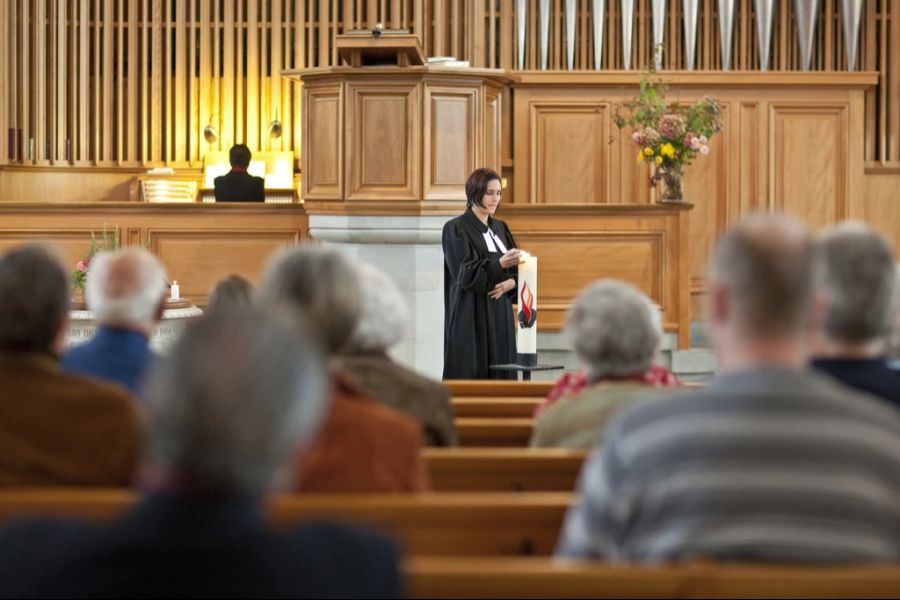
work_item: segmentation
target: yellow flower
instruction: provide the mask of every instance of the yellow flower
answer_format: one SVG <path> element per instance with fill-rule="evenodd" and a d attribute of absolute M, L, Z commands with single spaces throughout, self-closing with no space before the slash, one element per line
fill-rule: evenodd
<path fill-rule="evenodd" d="M 644 157 L 644 155 L 642 151 L 639 151 L 637 157 L 637 162 L 640 163 L 643 161 Z"/>
<path fill-rule="evenodd" d="M 649 146 L 644 148 L 644 154 L 648 156 L 652 156 L 653 154 L 653 149 Z"/>
<path fill-rule="evenodd" d="M 657 164 L 661 164 L 663 161 L 663 160 L 662 156 L 657 156 L 656 159 L 655 158 Z"/>
<path fill-rule="evenodd" d="M 671 158 L 675 158 L 675 150 L 674 146 L 670 143 L 666 143 L 661 146 L 660 154 L 667 157 Z"/>

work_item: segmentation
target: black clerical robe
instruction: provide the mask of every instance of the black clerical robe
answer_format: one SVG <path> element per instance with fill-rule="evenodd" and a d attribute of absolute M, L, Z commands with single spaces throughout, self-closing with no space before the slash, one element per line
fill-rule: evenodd
<path fill-rule="evenodd" d="M 507 226 L 503 221 L 489 217 L 487 228 L 469 208 L 464 214 L 447 222 L 443 228 L 442 241 L 445 262 L 444 269 L 444 295 L 445 311 L 444 334 L 444 379 L 507 379 L 515 377 L 515 372 L 491 371 L 488 365 L 516 363 L 515 325 L 512 304 L 516 296 L 516 287 L 495 301 L 487 295 L 497 284 L 509 278 L 517 279 L 517 267 L 503 269 L 498 262 L 505 251 L 517 246 Z M 494 233 L 495 238 L 488 233 L 488 227 Z"/>

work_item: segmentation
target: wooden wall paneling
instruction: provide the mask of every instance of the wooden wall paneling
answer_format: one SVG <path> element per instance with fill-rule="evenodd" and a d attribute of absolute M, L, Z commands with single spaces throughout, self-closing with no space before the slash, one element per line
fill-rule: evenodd
<path fill-rule="evenodd" d="M 244 56 L 249 46 L 249 38 L 250 34 L 246 17 L 246 0 L 237 0 L 235 21 L 236 33 L 235 47 L 236 51 L 236 60 L 234 64 L 234 91 L 235 103 L 233 111 L 229 116 L 229 120 L 232 124 L 232 141 L 222 147 L 227 148 L 230 144 L 247 143 L 248 138 L 246 127 L 246 100 L 245 75 L 249 72 L 244 68 L 245 60 Z"/>
<path fill-rule="evenodd" d="M 305 26 L 305 0 L 295 0 L 294 55 L 294 68 L 302 68 L 306 66 Z M 295 127 L 294 131 L 295 147 L 295 153 L 302 161 L 303 147 L 303 142 L 301 131 L 303 115 L 301 103 L 303 97 L 302 86 L 292 85 L 294 96 L 294 103 L 293 110 Z M 305 178 L 305 172 L 301 167 L 301 179 Z"/>
<path fill-rule="evenodd" d="M 186 25 L 187 44 L 187 62 L 181 67 L 186 70 L 187 90 L 184 111 L 186 115 L 185 127 L 183 133 L 185 137 L 186 151 L 182 160 L 186 161 L 187 165 L 193 166 L 199 158 L 199 137 L 195 133 L 196 128 L 199 121 L 200 101 L 200 80 L 198 72 L 201 60 L 197 53 L 198 47 L 199 23 L 198 6 L 203 0 L 188 3 L 188 9 Z M 204 83 L 203 87 L 209 85 L 208 78 Z M 209 55 L 202 57 L 207 60 Z"/>
<path fill-rule="evenodd" d="M 216 31 L 218 28 L 213 29 L 213 25 L 211 12 L 212 8 L 210 0 L 201 0 L 199 18 L 200 22 L 199 35 L 199 85 L 198 119 L 192 124 L 193 138 L 197 140 L 196 156 L 192 154 L 192 159 L 200 159 L 207 144 L 203 138 L 203 130 L 210 121 L 212 111 L 216 105 L 215 98 L 217 88 L 216 84 L 219 56 Z M 219 3 L 215 1 L 216 9 Z"/>
<path fill-rule="evenodd" d="M 499 21 L 500 33 L 500 55 L 499 68 L 513 70 L 516 66 L 514 55 L 515 23 L 513 16 L 514 4 L 510 3 L 500 2 L 500 17 Z"/>
<path fill-rule="evenodd" d="M 297 231 L 290 229 L 239 231 L 209 227 L 201 229 L 169 229 L 153 227 L 146 230 L 150 240 L 150 249 L 165 264 L 168 276 L 181 282 L 181 292 L 183 297 L 197 304 L 205 305 L 208 293 L 226 272 L 240 274 L 255 282 L 260 282 L 263 266 L 271 255 L 285 245 L 296 245 L 301 239 Z"/>
<path fill-rule="evenodd" d="M 101 0 L 93 0 L 93 5 L 90 17 L 91 33 L 90 55 L 92 59 L 91 82 L 91 108 L 89 126 L 93 135 L 90 144 L 89 154 L 91 164 L 97 165 L 100 159 L 102 130 L 100 118 L 101 110 L 101 91 L 102 87 L 101 76 L 101 33 L 100 28 Z M 161 54 L 159 59 L 154 55 L 152 59 L 152 65 L 162 65 Z M 156 14 L 153 21 L 156 22 Z"/>
<path fill-rule="evenodd" d="M 247 19 L 246 23 L 247 33 L 246 66 L 246 107 L 245 111 L 238 113 L 240 119 L 245 120 L 246 131 L 245 142 L 252 150 L 260 148 L 260 131 L 258 119 L 259 109 L 260 73 L 259 62 L 260 51 L 259 38 L 260 30 L 259 25 L 258 0 L 247 0 Z"/>
<path fill-rule="evenodd" d="M 562 99 L 543 99 L 529 104 L 529 154 L 525 157 L 527 169 L 531 172 L 528 203 L 606 203 L 609 198 L 609 178 L 605 175 L 610 172 L 609 143 L 610 104 L 601 101 Z"/>
<path fill-rule="evenodd" d="M 348 83 L 345 120 L 348 139 L 345 143 L 354 151 L 346 157 L 349 188 L 345 192 L 347 200 L 362 199 L 407 200 L 416 201 L 420 196 L 421 134 L 420 85 L 413 83 Z"/>
<path fill-rule="evenodd" d="M 761 209 L 769 204 L 765 196 L 768 187 L 759 183 L 766 180 L 761 171 L 765 166 L 764 154 L 766 150 L 763 146 L 760 133 L 761 121 L 761 110 L 759 102 L 739 102 L 733 113 L 737 113 L 737 118 L 736 151 L 732 154 L 739 160 L 734 171 L 738 175 L 737 189 L 738 197 L 736 214 L 745 213 Z"/>
<path fill-rule="evenodd" d="M 318 66 L 322 67 L 327 66 L 331 63 L 330 58 L 329 46 L 330 32 L 330 16 L 329 14 L 330 0 L 319 0 L 318 19 Z"/>
<path fill-rule="evenodd" d="M 150 150 L 151 146 L 150 91 L 154 70 L 149 61 L 151 40 L 150 33 L 151 28 L 150 17 L 150 10 L 151 0 L 142 0 L 141 16 L 142 20 L 140 42 L 140 69 L 135 65 L 135 72 L 140 74 L 140 110 L 141 114 L 140 131 L 140 156 L 141 164 L 146 164 L 151 160 Z"/>
<path fill-rule="evenodd" d="M 116 139 L 115 119 L 116 111 L 114 104 L 115 78 L 114 74 L 115 70 L 114 38 L 115 30 L 115 8 L 113 0 L 103 0 L 102 42 L 102 138 L 101 142 L 102 152 L 100 159 L 103 163 L 108 165 L 112 163 L 114 157 L 113 150 Z M 171 119 L 167 122 L 172 123 Z"/>
<path fill-rule="evenodd" d="M 282 90 L 282 78 L 279 74 L 284 67 L 282 60 L 283 54 L 283 40 L 282 31 L 284 16 L 282 12 L 282 0 L 276 0 L 271 7 L 271 19 L 272 23 L 271 40 L 270 70 L 269 74 L 271 95 L 268 103 L 270 119 L 284 119 L 285 115 L 277 108 L 283 103 Z M 278 149 L 282 149 L 284 137 L 277 140 L 267 139 L 267 145 L 269 149 L 274 149 L 276 144 Z"/>
<path fill-rule="evenodd" d="M 238 52 L 236 41 L 237 32 L 236 27 L 236 0 L 225 0 L 223 6 L 222 57 L 221 104 L 216 107 L 217 113 L 213 119 L 212 125 L 219 129 L 219 142 L 211 147 L 217 149 L 228 148 L 236 141 L 234 115 L 236 114 L 235 103 L 237 79 L 236 74 L 236 56 Z"/>
<path fill-rule="evenodd" d="M 125 112 L 127 106 L 124 95 L 124 80 L 125 46 L 124 41 L 125 19 L 124 15 L 125 5 L 124 0 L 118 0 L 115 21 L 116 46 L 115 91 L 115 160 L 120 166 L 124 161 L 123 153 L 126 137 L 124 124 Z"/>
<path fill-rule="evenodd" d="M 31 95 L 30 72 L 31 41 L 28 28 L 30 21 L 29 2 L 23 1 L 20 7 L 19 16 L 19 40 L 18 49 L 20 53 L 19 68 L 19 123 L 21 131 L 22 149 L 21 153 L 25 160 L 29 162 L 33 160 L 31 147 L 34 146 L 31 142 L 33 133 L 31 126 L 30 107 L 34 104 Z"/>
<path fill-rule="evenodd" d="M 9 66 L 14 56 L 10 51 L 10 29 L 12 22 L 9 12 L 9 4 L 5 2 L 0 2 L 0 165 L 8 164 L 10 152 L 9 145 L 9 132 L 12 128 L 9 115 L 11 83 L 9 73 Z"/>
<path fill-rule="evenodd" d="M 153 4 L 152 19 L 152 34 L 151 38 L 152 50 L 152 78 L 150 104 L 151 108 L 150 136 L 151 142 L 151 162 L 160 163 L 164 158 L 162 151 L 163 131 L 162 118 L 163 114 L 163 91 L 162 87 L 163 77 L 163 58 L 162 0 L 151 0 Z"/>
<path fill-rule="evenodd" d="M 300 140 L 303 147 L 301 158 L 303 176 L 301 180 L 302 196 L 308 200 L 342 200 L 344 195 L 342 184 L 344 177 L 344 139 L 342 135 L 343 95 L 342 84 L 318 85 L 307 84 L 302 86 L 303 102 L 306 108 L 303 118 L 306 122 L 305 130 L 309 133 Z"/>
<path fill-rule="evenodd" d="M 90 36 L 91 32 L 89 4 L 87 0 L 78 3 L 78 138 L 77 151 L 73 153 L 74 165 L 86 165 L 90 159 L 90 138 L 88 134 L 91 122 L 90 88 L 91 84 L 90 69 Z"/>
<path fill-rule="evenodd" d="M 711 152 L 705 156 L 699 156 L 685 169 L 684 190 L 684 199 L 694 205 L 688 217 L 690 221 L 691 241 L 690 270 L 691 276 L 691 293 L 705 293 L 705 273 L 713 245 L 719 234 L 725 229 L 729 214 L 729 187 L 730 175 L 733 171 L 731 156 L 731 127 L 727 126 L 720 134 L 712 138 L 709 144 Z M 723 107 L 723 119 L 726 124 L 732 125 L 730 103 Z"/>
<path fill-rule="evenodd" d="M 33 6 L 31 34 L 34 46 L 31 67 L 34 78 L 32 101 L 32 106 L 34 113 L 34 164 L 47 164 L 49 146 L 52 140 L 55 149 L 56 133 L 60 123 L 65 123 L 65 102 L 56 103 L 49 133 L 47 129 L 47 80 L 44 75 L 47 71 L 56 72 L 56 77 L 52 78 L 49 93 L 55 98 L 58 89 L 65 93 L 65 77 L 61 72 L 65 71 L 65 2 L 52 4 L 49 16 L 46 11 L 47 7 L 46 2 L 38 2 Z M 48 61 L 48 41 L 51 55 Z M 62 119 L 59 119 L 59 112 L 63 112 Z M 50 28 L 50 40 L 46 39 Z M 61 55 L 63 62 L 58 64 Z M 61 16 L 56 10 L 62 11 Z M 64 32 L 59 31 L 62 26 Z"/>
<path fill-rule="evenodd" d="M 434 0 L 431 4 L 433 8 L 434 28 L 434 45 L 432 54 L 435 56 L 443 56 L 447 54 L 445 28 L 445 0 Z M 452 2 L 454 0 L 447 0 Z"/>
<path fill-rule="evenodd" d="M 258 102 L 258 109 L 255 114 L 248 114 L 248 119 L 254 119 L 259 133 L 259 140 L 256 149 L 261 150 L 270 150 L 270 144 L 266 129 L 270 112 L 269 102 L 271 87 L 271 80 L 268 72 L 269 44 L 268 30 L 270 26 L 271 16 L 270 10 L 271 6 L 271 0 L 264 0 L 259 3 L 259 53 L 254 59 L 258 64 L 259 71 Z"/>
<path fill-rule="evenodd" d="M 51 244 L 56 247 L 61 254 L 66 265 L 74 265 L 87 254 L 90 248 L 89 235 L 92 228 L 58 227 L 48 227 L 43 225 L 36 227 L 10 227 L 8 223 L 0 229 L 0 255 L 18 246 L 37 241 Z"/>
<path fill-rule="evenodd" d="M 848 104 L 774 103 L 769 105 L 770 134 L 769 163 L 772 207 L 803 218 L 814 227 L 825 227 L 847 217 L 849 212 L 849 165 L 847 156 L 849 136 L 849 108 Z"/>
<path fill-rule="evenodd" d="M 127 59 L 127 114 L 126 118 L 127 128 L 127 141 L 125 161 L 130 164 L 137 164 L 141 156 L 140 147 L 140 141 L 138 137 L 138 125 L 139 81 L 141 77 L 141 66 L 138 60 L 139 21 L 138 16 L 141 2 L 126 3 L 128 12 Z"/>
<path fill-rule="evenodd" d="M 484 162 L 478 133 L 484 129 L 479 126 L 483 118 L 479 104 L 482 99 L 480 88 L 469 86 L 453 87 L 426 83 L 424 90 L 424 165 L 424 198 L 428 200 L 465 200 L 464 186 L 469 174 Z"/>
<path fill-rule="evenodd" d="M 63 163 L 68 160 L 66 153 L 66 141 L 69 129 L 67 112 L 72 103 L 71 97 L 69 93 L 69 79 L 68 75 L 71 70 L 71 65 L 69 61 L 68 0 L 59 0 L 55 10 L 56 26 L 53 32 L 54 44 L 56 48 L 55 64 L 51 68 L 50 73 L 55 75 L 55 93 L 50 95 L 50 110 L 55 109 L 55 117 L 52 124 L 53 130 L 50 140 L 50 160 L 52 164 Z M 65 98 L 65 102 L 59 101 Z"/>
<path fill-rule="evenodd" d="M 502 89 L 491 86 L 484 86 L 484 112 L 483 125 L 484 147 L 482 163 L 498 173 L 502 173 Z"/>
<path fill-rule="evenodd" d="M 889 122 L 886 133 L 888 140 L 888 151 L 884 161 L 900 166 L 900 8 L 894 1 L 890 15 L 890 41 L 885 43 L 892 61 L 882 64 L 882 71 L 886 71 L 888 82 L 887 89 L 888 89 L 886 105 L 889 111 Z M 887 19 L 887 11 L 883 8 Z"/>

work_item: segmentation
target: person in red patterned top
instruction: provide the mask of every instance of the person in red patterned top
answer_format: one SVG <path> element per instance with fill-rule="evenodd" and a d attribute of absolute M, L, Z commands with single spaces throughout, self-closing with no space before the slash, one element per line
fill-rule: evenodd
<path fill-rule="evenodd" d="M 575 393 L 586 387 L 589 383 L 587 376 L 582 369 L 576 371 L 564 373 L 555 383 L 542 403 L 535 407 L 534 414 L 535 418 L 544 410 L 561 398 Z M 631 379 L 642 382 L 648 385 L 663 387 L 673 387 L 682 386 L 683 382 L 672 372 L 664 366 L 652 363 L 648 370 L 641 374 L 626 377 L 620 379 Z"/>

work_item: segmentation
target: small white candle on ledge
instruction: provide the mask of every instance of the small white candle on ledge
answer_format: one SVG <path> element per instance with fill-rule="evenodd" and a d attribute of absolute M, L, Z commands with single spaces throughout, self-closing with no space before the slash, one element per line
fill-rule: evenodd
<path fill-rule="evenodd" d="M 518 288 L 517 297 L 518 301 L 517 328 L 517 342 L 518 364 L 526 366 L 533 366 L 537 364 L 536 338 L 537 334 L 537 257 L 522 250 L 521 260 L 518 266 Z"/>
<path fill-rule="evenodd" d="M 173 281 L 170 287 L 170 300 L 180 300 L 180 290 L 177 281 Z"/>

